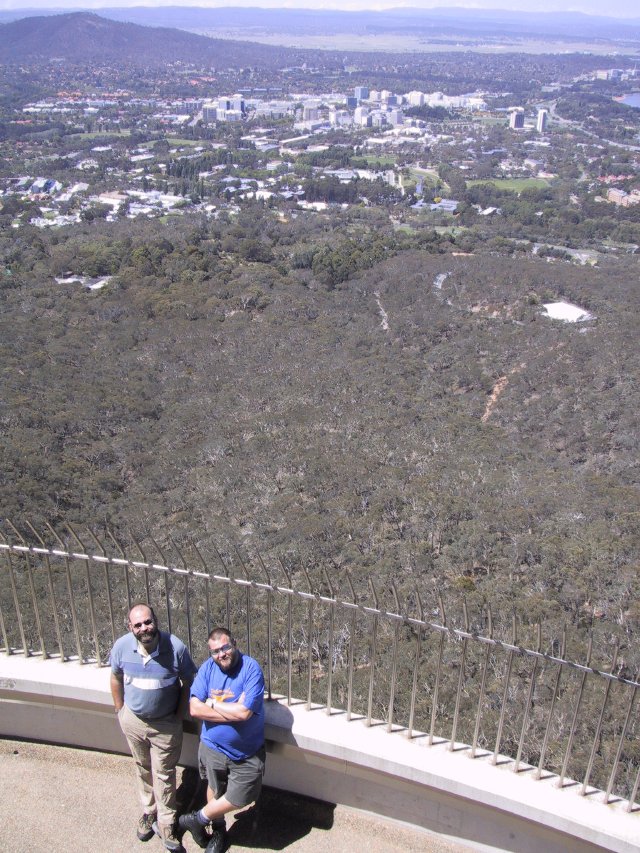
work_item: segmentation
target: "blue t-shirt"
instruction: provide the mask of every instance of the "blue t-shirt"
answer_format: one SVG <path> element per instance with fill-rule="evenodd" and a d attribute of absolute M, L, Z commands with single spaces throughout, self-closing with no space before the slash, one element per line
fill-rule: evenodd
<path fill-rule="evenodd" d="M 138 641 L 132 633 L 119 637 L 112 649 L 110 659 L 112 673 L 123 678 L 125 703 L 132 712 L 138 716 L 149 719 L 157 719 L 175 713 L 178 704 L 182 681 L 189 683 L 197 670 L 186 647 L 178 638 L 165 632 L 159 632 L 159 642 L 146 664 L 138 649 Z"/>
<path fill-rule="evenodd" d="M 245 695 L 242 704 L 253 712 L 250 718 L 243 721 L 219 723 L 202 721 L 201 739 L 205 745 L 226 755 L 232 760 L 237 761 L 252 757 L 264 744 L 264 678 L 260 666 L 253 658 L 239 653 L 239 659 L 234 669 L 227 673 L 223 672 L 214 660 L 210 658 L 202 664 L 191 687 L 191 695 L 203 702 L 210 698 L 215 698 L 221 701 L 237 702 L 244 691 Z"/>

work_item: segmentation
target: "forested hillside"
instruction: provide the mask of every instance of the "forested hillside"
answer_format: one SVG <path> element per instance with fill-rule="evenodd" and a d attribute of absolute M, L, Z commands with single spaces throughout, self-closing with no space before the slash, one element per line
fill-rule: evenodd
<path fill-rule="evenodd" d="M 109 527 L 125 542 L 129 536 L 192 537 L 209 553 L 214 543 L 235 542 L 270 559 L 282 554 L 295 572 L 302 563 L 351 571 L 357 582 L 372 576 L 384 591 L 392 578 L 400 588 L 467 596 L 472 605 L 518 610 L 525 619 L 588 625 L 594 617 L 610 631 L 630 635 L 638 628 L 638 440 L 637 263 L 632 256 L 604 256 L 596 269 L 541 258 L 500 257 L 487 249 L 460 255 L 451 237 L 432 232 L 402 236 L 366 210 L 278 219 L 260 206 L 220 219 L 87 224 L 74 232 L 34 232 L 17 240 L 5 232 L 1 330 L 3 475 L 0 495 L 5 515 L 58 525 L 65 520 Z M 541 303 L 567 300 L 590 312 L 593 319 L 575 324 L 549 319 Z M 53 280 L 70 273 L 113 276 L 101 290 Z"/>

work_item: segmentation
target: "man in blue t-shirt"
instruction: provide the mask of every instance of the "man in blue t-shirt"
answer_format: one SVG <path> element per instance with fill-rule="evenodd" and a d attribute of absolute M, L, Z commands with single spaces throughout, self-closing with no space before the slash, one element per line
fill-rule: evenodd
<path fill-rule="evenodd" d="M 265 761 L 264 738 L 264 678 L 260 666 L 254 659 L 241 653 L 228 629 L 217 627 L 212 630 L 208 639 L 210 658 L 202 664 L 191 687 L 189 708 L 192 717 L 202 720 L 199 760 L 201 778 L 207 779 L 207 803 L 203 809 L 181 816 L 178 821 L 181 829 L 190 831 L 197 844 L 209 853 L 222 853 L 226 847 L 225 814 L 256 801 L 261 789 Z"/>
<path fill-rule="evenodd" d="M 156 832 L 167 850 L 182 851 L 181 842 L 175 834 L 176 810 L 176 766 L 180 756 L 183 736 L 183 716 L 186 710 L 189 690 L 196 668 L 185 645 L 174 635 L 159 630 L 154 610 L 146 604 L 135 604 L 129 612 L 128 625 L 130 632 L 116 640 L 111 652 L 111 690 L 116 713 L 136 764 L 138 790 L 143 812 L 138 824 L 137 835 L 141 841 L 148 841 Z"/>

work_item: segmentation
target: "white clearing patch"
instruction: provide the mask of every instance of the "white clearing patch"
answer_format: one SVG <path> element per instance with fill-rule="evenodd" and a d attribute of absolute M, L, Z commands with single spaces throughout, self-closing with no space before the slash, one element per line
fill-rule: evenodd
<path fill-rule="evenodd" d="M 593 319 L 593 315 L 587 311 L 575 305 L 564 302 L 555 302 L 553 303 L 545 303 L 543 306 L 547 312 L 547 316 L 551 318 L 573 323 L 585 321 Z"/>
<path fill-rule="evenodd" d="M 379 311 L 381 318 L 381 328 L 386 331 L 390 330 L 389 329 L 388 315 L 383 306 L 381 302 L 380 293 L 376 291 L 374 293 L 378 305 Z"/>
<path fill-rule="evenodd" d="M 448 272 L 439 274 L 434 281 L 434 287 L 439 290 L 441 290 L 444 283 L 447 278 L 451 273 Z"/>

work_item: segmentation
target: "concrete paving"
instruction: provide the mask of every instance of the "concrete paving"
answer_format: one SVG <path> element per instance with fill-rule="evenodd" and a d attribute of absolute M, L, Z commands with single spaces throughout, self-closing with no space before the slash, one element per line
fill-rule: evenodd
<path fill-rule="evenodd" d="M 0 741 L 0 849 L 5 853 L 116 853 L 162 853 L 163 848 L 157 837 L 146 843 L 138 842 L 135 832 L 139 812 L 134 791 L 133 765 L 129 757 L 6 739 Z M 230 850 L 234 853 L 244 850 L 286 850 L 295 853 L 352 853 L 359 850 L 368 853 L 463 853 L 472 849 L 435 837 L 429 833 L 353 810 L 266 788 L 259 805 L 240 813 L 235 821 L 229 821 Z M 203 791 L 194 769 L 184 769 L 179 772 L 179 805 L 184 812 L 200 804 Z M 195 853 L 200 850 L 187 833 L 183 841 L 186 853 Z"/>

